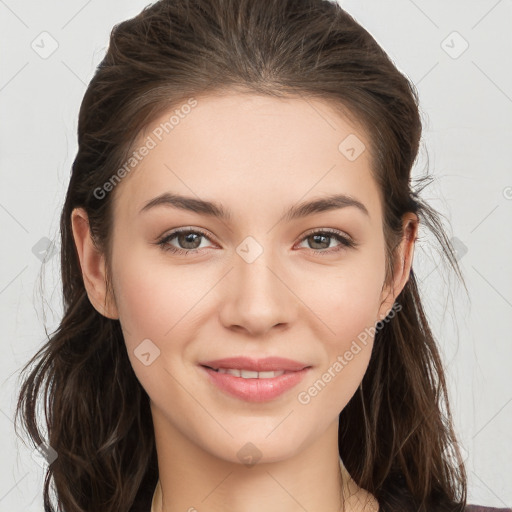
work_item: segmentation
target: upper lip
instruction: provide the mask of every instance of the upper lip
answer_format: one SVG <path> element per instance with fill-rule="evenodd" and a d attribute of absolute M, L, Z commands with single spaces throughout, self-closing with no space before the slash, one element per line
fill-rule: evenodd
<path fill-rule="evenodd" d="M 278 357 L 268 357 L 257 359 L 243 356 L 241 357 L 233 357 L 214 360 L 201 362 L 198 364 L 215 369 L 220 369 L 218 368 L 246 370 L 260 372 L 269 371 L 299 371 L 309 366 L 309 365 L 290 359 Z"/>

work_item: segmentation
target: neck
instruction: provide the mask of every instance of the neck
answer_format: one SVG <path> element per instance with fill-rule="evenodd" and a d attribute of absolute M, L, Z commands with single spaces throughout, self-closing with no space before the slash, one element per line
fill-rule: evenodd
<path fill-rule="evenodd" d="M 338 424 L 334 424 L 312 445 L 291 457 L 276 461 L 258 462 L 251 466 L 219 458 L 204 450 L 174 429 L 166 419 L 153 409 L 153 418 L 158 457 L 159 477 L 153 512 L 200 512 L 205 509 L 211 512 L 258 512 L 263 509 L 269 512 L 297 512 L 305 510 L 320 510 L 334 512 L 378 511 L 378 505 L 371 495 L 356 485 L 339 459 L 337 448 Z"/>

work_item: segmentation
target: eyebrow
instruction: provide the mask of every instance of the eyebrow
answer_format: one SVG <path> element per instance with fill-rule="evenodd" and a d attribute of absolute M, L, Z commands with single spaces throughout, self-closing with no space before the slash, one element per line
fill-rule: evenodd
<path fill-rule="evenodd" d="M 166 192 L 147 202 L 139 212 L 142 213 L 159 206 L 173 207 L 199 214 L 207 215 L 228 221 L 233 217 L 232 213 L 220 204 L 210 201 L 180 195 Z M 368 210 L 364 204 L 352 196 L 344 194 L 334 194 L 325 197 L 304 202 L 295 205 L 285 212 L 280 220 L 289 221 L 301 218 L 316 213 L 349 207 L 354 207 L 370 218 Z"/>

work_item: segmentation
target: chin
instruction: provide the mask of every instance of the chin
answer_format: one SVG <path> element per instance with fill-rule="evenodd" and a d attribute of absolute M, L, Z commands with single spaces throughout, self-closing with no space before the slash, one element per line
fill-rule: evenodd
<path fill-rule="evenodd" d="M 269 435 L 268 429 L 255 430 L 254 428 L 238 435 L 232 430 L 233 438 L 226 436 L 212 447 L 211 438 L 207 439 L 207 445 L 202 447 L 218 458 L 233 463 L 242 464 L 250 467 L 256 464 L 268 463 L 272 463 L 286 460 L 296 455 L 302 448 L 306 441 L 304 437 L 304 432 L 302 429 L 300 439 L 290 435 L 289 429 L 278 433 L 277 430 Z"/>

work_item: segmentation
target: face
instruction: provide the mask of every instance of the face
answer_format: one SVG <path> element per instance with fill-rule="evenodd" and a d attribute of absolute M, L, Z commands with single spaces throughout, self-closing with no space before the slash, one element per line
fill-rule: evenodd
<path fill-rule="evenodd" d="M 332 427 L 364 377 L 373 345 L 373 326 L 392 308 L 393 300 L 385 286 L 385 249 L 379 191 L 370 171 L 369 142 L 365 134 L 320 100 L 282 99 L 240 94 L 204 97 L 167 132 L 161 128 L 173 112 L 166 112 L 141 135 L 139 147 L 146 144 L 136 168 L 114 189 L 114 221 L 111 262 L 115 306 L 134 371 L 150 397 L 153 414 L 172 431 L 208 453 L 225 460 L 239 462 L 243 450 L 258 450 L 263 462 L 285 459 L 310 445 Z M 298 209 L 303 204 L 336 195 L 347 198 L 325 208 Z M 163 194 L 188 197 L 196 203 L 159 198 Z M 287 358 L 286 362 L 267 358 Z"/>

